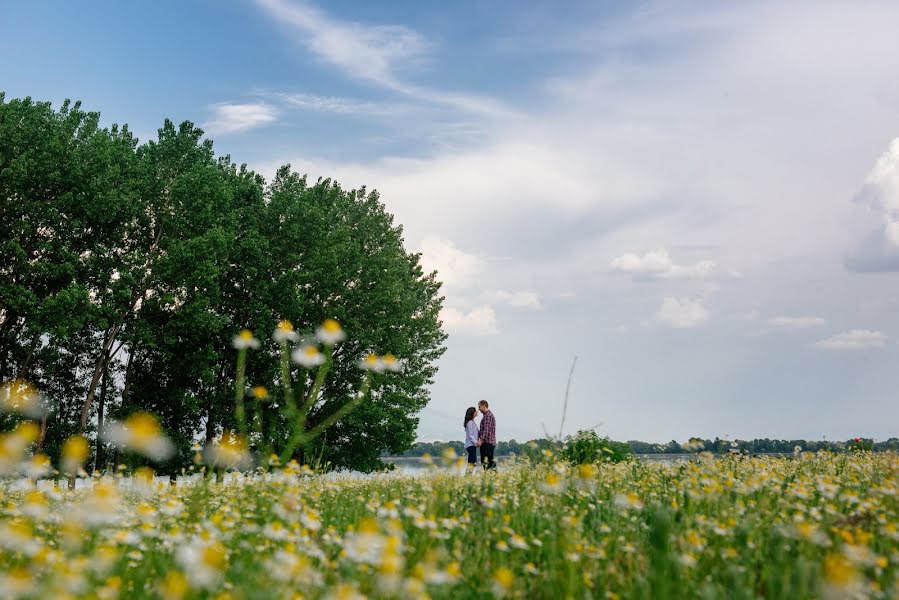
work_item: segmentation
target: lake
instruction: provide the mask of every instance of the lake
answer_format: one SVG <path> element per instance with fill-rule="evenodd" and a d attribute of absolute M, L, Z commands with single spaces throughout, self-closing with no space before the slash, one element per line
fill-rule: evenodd
<path fill-rule="evenodd" d="M 429 464 L 421 457 L 383 457 L 382 460 L 387 463 L 394 464 L 398 470 L 405 471 L 415 471 L 428 468 Z M 694 454 L 639 454 L 634 456 L 640 460 L 656 463 L 665 463 L 684 462 L 696 457 Z M 497 464 L 501 465 L 514 457 L 506 455 L 496 457 Z M 439 457 L 432 458 L 431 463 L 439 466 L 442 464 Z"/>

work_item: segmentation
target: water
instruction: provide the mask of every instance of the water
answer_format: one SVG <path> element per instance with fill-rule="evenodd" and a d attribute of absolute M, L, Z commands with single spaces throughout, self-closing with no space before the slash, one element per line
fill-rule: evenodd
<path fill-rule="evenodd" d="M 394 464 L 397 471 L 408 472 L 417 472 L 430 466 L 423 457 L 385 457 L 381 459 L 387 463 Z M 642 455 L 633 455 L 640 460 L 651 463 L 658 463 L 669 464 L 688 461 L 696 456 L 692 454 L 640 454 Z M 496 461 L 500 467 L 506 462 L 514 458 L 511 456 L 497 456 Z M 441 465 L 440 458 L 433 458 L 430 464 Z"/>

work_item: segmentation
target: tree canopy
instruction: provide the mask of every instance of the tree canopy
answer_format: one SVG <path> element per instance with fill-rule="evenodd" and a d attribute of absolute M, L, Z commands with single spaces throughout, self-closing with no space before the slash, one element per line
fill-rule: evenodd
<path fill-rule="evenodd" d="M 317 449 L 332 464 L 363 469 L 377 469 L 382 453 L 400 453 L 411 445 L 445 339 L 438 316 L 442 300 L 436 274 L 423 272 L 418 255 L 405 251 L 402 232 L 373 190 L 347 190 L 328 178 L 311 182 L 284 165 L 269 183 L 245 166 L 214 154 L 213 145 L 193 123 L 165 121 L 154 140 L 140 143 L 126 126 L 101 127 L 99 115 L 66 100 L 59 108 L 27 98 L 7 101 L 0 92 L 0 381 L 28 381 L 42 393 L 47 410 L 41 417 L 40 448 L 55 459 L 63 440 L 79 430 L 93 440 L 104 421 L 142 410 L 154 413 L 179 450 L 164 468 L 173 471 L 190 463 L 192 444 L 234 428 L 235 353 L 231 345 L 234 334 L 245 328 L 256 332 L 263 346 L 248 357 L 247 385 L 269 387 L 270 397 L 247 403 L 248 418 L 260 423 L 262 435 L 270 441 L 287 433 L 281 410 L 279 348 L 269 337 L 280 319 L 289 319 L 300 332 L 310 332 L 325 319 L 336 319 L 350 335 L 334 354 L 330 375 L 308 417 L 308 428 L 332 415 L 358 388 L 362 375 L 354 366 L 365 354 L 390 352 L 404 359 L 404 372 L 376 380 L 369 399 L 330 428 Z M 293 365 L 290 374 L 298 393 L 309 392 L 312 373 Z M 113 457 L 109 448 L 98 442 L 94 462 L 102 469 Z"/>

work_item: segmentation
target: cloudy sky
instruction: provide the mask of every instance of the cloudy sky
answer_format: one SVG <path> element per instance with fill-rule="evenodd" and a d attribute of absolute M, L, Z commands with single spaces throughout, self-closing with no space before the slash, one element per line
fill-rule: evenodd
<path fill-rule="evenodd" d="M 418 433 L 422 439 L 460 439 L 463 409 L 486 397 L 495 409 L 500 437 L 524 439 L 559 431 L 566 377 L 576 354 L 566 432 L 594 426 L 616 439 L 685 440 L 689 435 L 832 439 L 860 435 L 882 439 L 899 434 L 899 4 L 895 2 L 511 2 L 314 2 L 298 0 L 195 1 L 185 2 L 57 4 L 0 1 L 0 88 L 12 97 L 79 98 L 110 122 L 127 122 L 145 140 L 168 117 L 200 123 L 222 152 L 269 175 L 286 161 L 309 176 L 332 176 L 348 187 L 374 187 L 405 228 L 406 241 L 445 281 L 445 323 L 451 338 Z"/>

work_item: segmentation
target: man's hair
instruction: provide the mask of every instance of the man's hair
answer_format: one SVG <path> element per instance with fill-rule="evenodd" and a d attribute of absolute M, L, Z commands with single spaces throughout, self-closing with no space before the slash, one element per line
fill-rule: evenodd
<path fill-rule="evenodd" d="M 489 403 L 485 400 L 480 400 L 478 404 L 487 407 L 489 407 Z"/>

